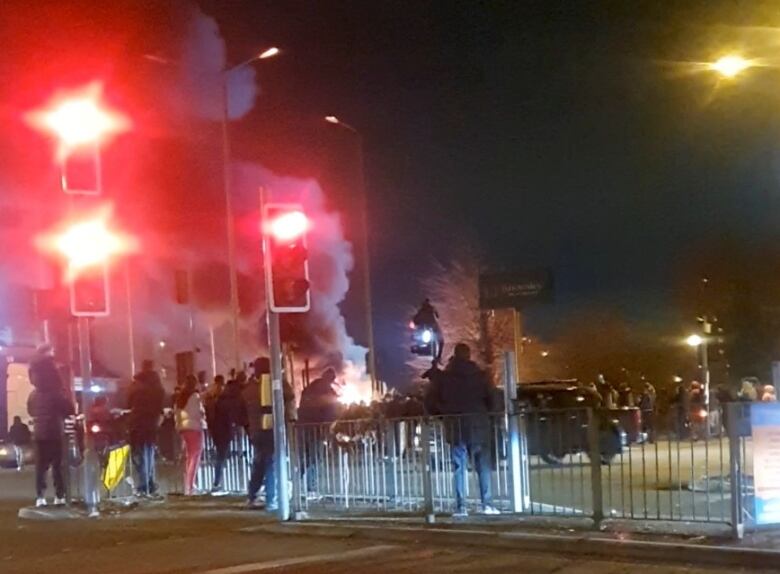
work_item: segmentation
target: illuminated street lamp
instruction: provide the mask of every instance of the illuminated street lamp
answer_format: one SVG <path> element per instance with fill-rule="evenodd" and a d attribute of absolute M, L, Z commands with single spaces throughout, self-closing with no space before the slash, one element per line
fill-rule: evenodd
<path fill-rule="evenodd" d="M 745 59 L 738 55 L 727 55 L 722 57 L 710 64 L 710 69 L 716 72 L 723 77 L 729 79 L 733 78 L 752 65 L 750 61 Z"/>
<path fill-rule="evenodd" d="M 225 202 L 228 254 L 230 301 L 232 320 L 233 358 L 234 367 L 238 370 L 241 366 L 239 328 L 239 317 L 240 313 L 238 291 L 238 281 L 234 224 L 231 191 L 231 176 L 230 172 L 231 150 L 229 132 L 229 78 L 231 74 L 256 61 L 269 59 L 276 56 L 282 51 L 277 47 L 271 47 L 234 66 L 226 69 L 221 73 L 222 112 L 221 117 L 223 152 L 223 183 L 225 198 Z"/>
<path fill-rule="evenodd" d="M 691 347 L 699 347 L 705 341 L 700 335 L 696 334 L 692 334 L 686 338 L 686 344 Z"/>
<path fill-rule="evenodd" d="M 710 371 L 708 361 L 708 343 L 707 338 L 697 334 L 692 334 L 687 337 L 685 341 L 688 346 L 698 349 L 701 355 L 701 368 L 704 381 L 704 392 L 705 406 L 709 412 L 710 396 Z M 709 324 L 705 322 L 705 329 L 708 329 Z"/>
<path fill-rule="evenodd" d="M 372 293 L 371 284 L 371 264 L 369 244 L 368 215 L 368 198 L 365 177 L 364 162 L 363 139 L 362 134 L 351 125 L 341 120 L 336 115 L 328 115 L 324 117 L 324 121 L 344 129 L 356 136 L 358 157 L 359 181 L 362 188 L 362 230 L 361 253 L 364 261 L 363 272 L 365 315 L 367 339 L 369 349 L 367 370 L 372 382 L 372 388 L 378 392 L 380 387 L 376 370 L 376 352 L 374 339 Z"/>

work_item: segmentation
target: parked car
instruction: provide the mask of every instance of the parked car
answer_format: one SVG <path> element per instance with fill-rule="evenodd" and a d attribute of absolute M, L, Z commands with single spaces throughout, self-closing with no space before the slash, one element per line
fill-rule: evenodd
<path fill-rule="evenodd" d="M 589 456 L 590 452 L 588 433 L 588 409 L 592 410 L 599 424 L 599 447 L 601 462 L 607 464 L 622 452 L 623 447 L 632 442 L 640 442 L 646 438 L 641 431 L 641 412 L 635 407 L 624 407 L 613 409 L 603 408 L 600 395 L 591 389 L 578 385 L 576 380 L 563 381 L 548 381 L 521 384 L 518 389 L 518 409 L 526 413 L 526 429 L 530 454 L 537 455 L 549 464 L 560 464 L 567 455 L 583 453 Z"/>

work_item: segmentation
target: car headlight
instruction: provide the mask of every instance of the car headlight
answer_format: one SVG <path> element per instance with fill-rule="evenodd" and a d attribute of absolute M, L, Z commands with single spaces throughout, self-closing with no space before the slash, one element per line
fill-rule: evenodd
<path fill-rule="evenodd" d="M 4 448 L 0 448 L 0 456 L 7 456 L 9 453 L 8 449 L 3 447 Z"/>

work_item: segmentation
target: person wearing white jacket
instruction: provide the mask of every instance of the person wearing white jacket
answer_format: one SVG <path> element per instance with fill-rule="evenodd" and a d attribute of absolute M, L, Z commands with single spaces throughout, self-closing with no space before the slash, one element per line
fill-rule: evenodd
<path fill-rule="evenodd" d="M 189 374 L 183 389 L 175 396 L 174 411 L 176 428 L 180 435 L 184 446 L 186 458 L 184 473 L 184 495 L 193 495 L 195 479 L 204 445 L 204 431 L 207 427 L 204 407 L 198 391 L 198 381 L 196 376 Z"/>

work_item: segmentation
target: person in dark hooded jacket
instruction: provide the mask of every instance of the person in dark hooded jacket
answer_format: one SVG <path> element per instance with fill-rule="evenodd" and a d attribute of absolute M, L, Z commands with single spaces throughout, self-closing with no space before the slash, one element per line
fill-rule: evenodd
<path fill-rule="evenodd" d="M 498 510 L 491 504 L 491 491 L 490 444 L 491 422 L 489 414 L 493 409 L 493 389 L 485 372 L 479 368 L 471 358 L 470 348 L 462 342 L 455 346 L 454 353 L 444 370 L 435 369 L 430 374 L 431 381 L 426 398 L 426 406 L 431 414 L 444 416 L 446 436 L 451 448 L 456 498 L 456 515 L 466 515 L 464 494 L 469 455 L 473 456 L 478 475 L 482 512 L 486 514 L 497 514 Z"/>
<path fill-rule="evenodd" d="M 64 419 L 74 413 L 74 406 L 67 394 L 51 353 L 51 346 L 41 346 L 30 364 L 29 375 L 34 388 L 28 399 L 27 406 L 29 414 L 33 417 L 33 432 L 36 450 L 36 489 L 37 495 L 36 506 L 45 506 L 46 474 L 51 466 L 55 492 L 55 505 L 65 504 L 65 486 L 62 466 Z"/>
<path fill-rule="evenodd" d="M 165 394 L 159 375 L 154 369 L 154 362 L 146 359 L 143 363 L 141 372 L 135 375 L 128 396 L 128 408 L 130 412 L 128 420 L 129 440 L 131 448 L 133 463 L 137 471 L 137 493 L 142 496 L 152 495 L 156 494 L 155 473 L 155 447 L 158 429 L 162 417 Z"/>
<path fill-rule="evenodd" d="M 224 467 L 229 453 L 230 444 L 238 428 L 246 424 L 246 410 L 242 395 L 242 388 L 238 380 L 230 380 L 223 388 L 213 405 L 213 412 L 209 428 L 216 452 L 215 471 L 212 492 L 222 492 L 222 479 Z M 209 414 L 207 409 L 207 418 Z"/>

